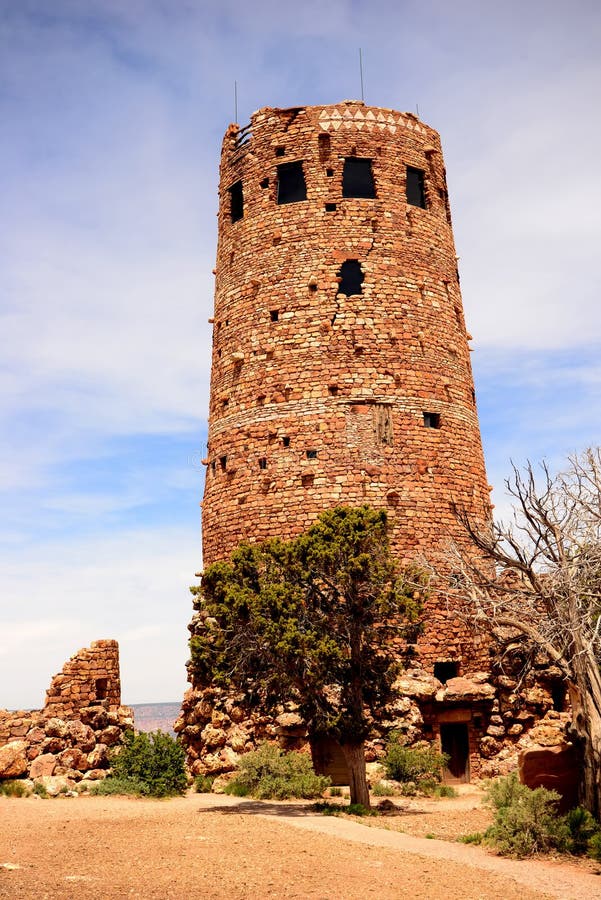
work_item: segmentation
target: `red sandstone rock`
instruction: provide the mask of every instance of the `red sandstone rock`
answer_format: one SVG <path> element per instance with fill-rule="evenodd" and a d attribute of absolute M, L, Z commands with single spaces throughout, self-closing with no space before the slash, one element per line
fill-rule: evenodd
<path fill-rule="evenodd" d="M 562 797 L 560 808 L 562 812 L 578 804 L 579 761 L 572 745 L 564 743 L 558 746 L 548 747 L 532 747 L 520 753 L 518 761 L 519 767 L 519 777 L 521 782 L 531 788 L 544 787 L 548 789 L 557 791 Z"/>
<path fill-rule="evenodd" d="M 29 772 L 29 777 L 32 779 L 36 779 L 43 776 L 49 776 L 53 775 L 57 764 L 57 757 L 54 755 L 49 753 L 47 754 L 42 754 L 35 759 L 32 763 Z"/>

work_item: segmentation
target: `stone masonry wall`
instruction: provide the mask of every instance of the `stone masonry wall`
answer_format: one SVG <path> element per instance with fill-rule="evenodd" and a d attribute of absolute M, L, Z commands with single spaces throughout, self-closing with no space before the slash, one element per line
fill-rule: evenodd
<path fill-rule="evenodd" d="M 60 784 L 70 786 L 81 780 L 93 780 L 105 777 L 110 769 L 110 750 L 121 743 L 126 729 L 133 728 L 133 711 L 121 705 L 118 643 L 113 640 L 99 640 L 75 653 L 52 680 L 43 710 L 16 711 L 0 710 L 0 778 L 27 777 L 45 782 L 49 788 L 60 779 Z"/>

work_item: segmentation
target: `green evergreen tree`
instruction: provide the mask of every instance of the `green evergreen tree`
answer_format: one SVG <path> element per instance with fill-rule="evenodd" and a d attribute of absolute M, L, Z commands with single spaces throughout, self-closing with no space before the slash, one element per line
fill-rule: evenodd
<path fill-rule="evenodd" d="M 399 572 L 390 553 L 386 513 L 365 506 L 358 508 L 340 507 L 324 512 L 306 533 L 291 541 L 271 540 L 260 545 L 240 544 L 228 561 L 215 563 L 204 571 L 200 588 L 193 588 L 202 625 L 190 641 L 195 680 L 244 691 L 248 702 L 270 710 L 283 701 L 294 700 L 312 735 L 326 735 L 340 742 L 350 774 L 351 802 L 369 806 L 363 746 L 370 729 L 371 716 L 390 699 L 392 683 L 398 671 L 398 643 L 408 625 L 416 623 L 427 586 L 425 575 L 416 567 Z"/>

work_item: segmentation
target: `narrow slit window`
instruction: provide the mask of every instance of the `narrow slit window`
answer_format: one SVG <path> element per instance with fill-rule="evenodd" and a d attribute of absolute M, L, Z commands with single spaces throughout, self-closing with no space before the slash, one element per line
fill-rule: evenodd
<path fill-rule="evenodd" d="M 282 439 L 282 446 L 286 448 L 290 446 L 290 437 L 288 436 L 283 436 Z"/>
<path fill-rule="evenodd" d="M 225 455 L 220 457 L 219 461 L 220 463 L 220 467 L 222 471 L 226 471 L 227 465 L 227 455 L 226 457 Z"/>
<path fill-rule="evenodd" d="M 266 470 L 267 468 L 267 458 L 263 457 L 259 459 L 259 469 L 262 470 Z"/>
<path fill-rule="evenodd" d="M 432 412 L 424 412 L 423 415 L 424 426 L 428 428 L 439 429 L 440 427 L 440 414 Z"/>
<path fill-rule="evenodd" d="M 408 204 L 426 209 L 426 199 L 425 188 L 424 171 L 407 165 L 406 174 L 406 192 Z"/>
<path fill-rule="evenodd" d="M 277 322 L 279 319 L 279 310 L 275 309 L 274 310 L 270 310 L 270 318 L 271 322 Z"/>
<path fill-rule="evenodd" d="M 347 296 L 362 294 L 362 285 L 364 277 L 359 261 L 351 259 L 343 262 L 339 271 L 338 275 L 340 282 L 337 293 L 344 294 Z"/>
<path fill-rule="evenodd" d="M 348 198 L 364 198 L 371 199 L 376 197 L 372 168 L 372 163 L 371 159 L 367 159 L 352 157 L 347 157 L 344 162 L 343 175 L 343 197 Z"/>
<path fill-rule="evenodd" d="M 229 189 L 230 199 L 230 209 L 231 221 L 235 222 L 243 218 L 243 191 L 242 180 L 235 182 Z"/>
<path fill-rule="evenodd" d="M 307 199 L 306 185 L 305 180 L 302 161 L 285 163 L 277 167 L 278 177 L 278 185 L 277 200 L 278 204 L 285 204 L 303 201 Z"/>

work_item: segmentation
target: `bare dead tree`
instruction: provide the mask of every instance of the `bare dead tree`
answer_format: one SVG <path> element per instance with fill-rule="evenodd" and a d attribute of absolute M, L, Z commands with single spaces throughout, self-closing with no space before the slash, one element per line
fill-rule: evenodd
<path fill-rule="evenodd" d="M 572 712 L 571 736 L 581 753 L 581 803 L 599 820 L 601 813 L 601 448 L 593 448 L 569 459 L 566 470 L 554 476 L 544 462 L 538 473 L 529 463 L 523 472 L 515 468 L 506 485 L 514 501 L 514 514 L 510 525 L 493 522 L 485 528 L 477 527 L 461 509 L 456 512 L 478 550 L 470 553 L 455 544 L 451 549 L 451 565 L 456 575 L 450 588 L 457 601 L 463 602 L 474 626 L 498 636 L 505 628 L 520 633 L 533 647 L 544 652 L 561 673 L 568 688 Z"/>

